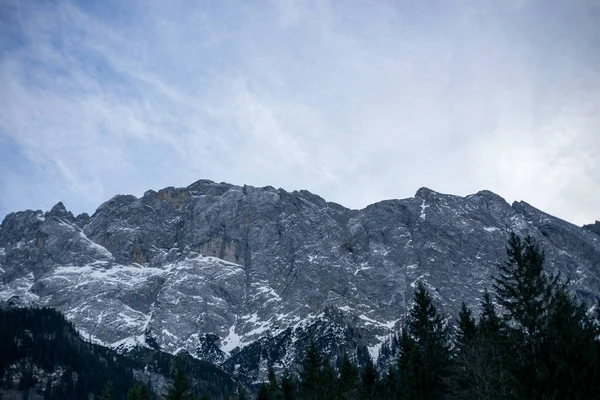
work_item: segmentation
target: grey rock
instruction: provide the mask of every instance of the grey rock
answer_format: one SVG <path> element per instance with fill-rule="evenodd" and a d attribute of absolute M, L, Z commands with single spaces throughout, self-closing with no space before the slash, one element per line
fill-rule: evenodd
<path fill-rule="evenodd" d="M 353 351 L 365 347 L 373 355 L 401 324 L 410 302 L 416 282 L 423 281 L 450 315 L 455 314 L 463 300 L 475 307 L 485 288 L 489 288 L 497 265 L 505 256 L 505 245 L 510 231 L 536 236 L 547 253 L 550 271 L 559 271 L 571 279 L 573 292 L 591 304 L 600 291 L 600 238 L 592 226 L 584 229 L 544 213 L 521 201 L 511 205 L 493 192 L 483 191 L 464 197 L 442 194 L 426 188 L 419 189 L 413 198 L 381 201 L 360 210 L 350 210 L 304 190 L 291 192 L 270 187 L 239 186 L 202 180 L 187 187 L 147 191 L 142 197 L 116 196 L 99 207 L 92 216 L 83 214 L 75 218 L 60 202 L 50 212 L 24 211 L 7 215 L 0 227 L 0 301 L 54 306 L 63 311 L 87 337 L 123 351 L 137 345 L 158 347 L 173 354 L 183 349 L 198 357 L 222 364 L 225 369 L 259 380 L 265 363 L 291 365 L 303 354 L 309 335 L 317 335 L 325 352 L 334 355 L 345 346 Z"/>
<path fill-rule="evenodd" d="M 595 223 L 594 224 L 584 225 L 583 228 L 593 232 L 599 235 L 600 235 L 600 221 L 595 221 Z"/>

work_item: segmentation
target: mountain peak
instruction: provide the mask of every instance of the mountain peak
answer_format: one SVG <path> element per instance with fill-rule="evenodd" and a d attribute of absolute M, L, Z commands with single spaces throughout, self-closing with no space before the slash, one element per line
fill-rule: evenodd
<path fill-rule="evenodd" d="M 426 187 L 422 187 L 418 189 L 414 197 L 417 197 L 425 200 L 431 195 L 436 193 L 438 193 Z"/>
<path fill-rule="evenodd" d="M 48 213 L 48 216 L 52 216 L 61 218 L 65 218 L 71 220 L 75 219 L 74 218 L 73 214 L 67 210 L 62 201 L 59 201 L 58 203 L 54 205 Z"/>

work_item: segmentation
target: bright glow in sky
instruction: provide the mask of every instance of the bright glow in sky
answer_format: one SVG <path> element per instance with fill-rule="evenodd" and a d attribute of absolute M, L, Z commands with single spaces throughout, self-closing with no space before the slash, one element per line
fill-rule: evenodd
<path fill-rule="evenodd" d="M 308 190 L 348 207 L 359 208 L 383 199 L 411 197 L 421 185 L 445 193 L 464 195 L 488 188 L 508 200 L 525 200 L 540 209 L 579 225 L 600 219 L 600 4 L 597 0 L 309 1 L 73 1 L 0 0 L 0 216 L 26 208 L 48 209 L 61 199 L 71 211 L 92 213 L 99 204 L 118 193 L 141 195 L 146 189 L 188 185 L 198 179 Z"/>

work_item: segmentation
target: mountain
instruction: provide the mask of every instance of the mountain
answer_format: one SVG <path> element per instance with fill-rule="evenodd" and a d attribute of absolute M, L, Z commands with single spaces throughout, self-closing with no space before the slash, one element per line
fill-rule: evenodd
<path fill-rule="evenodd" d="M 52 306 L 62 311 L 85 337 L 125 353 L 139 345 L 174 353 L 184 350 L 251 381 L 265 379 L 266 364 L 290 365 L 304 352 L 312 335 L 325 353 L 338 353 L 345 349 L 375 356 L 382 343 L 400 326 L 417 282 L 423 281 L 448 314 L 455 315 L 462 301 L 478 301 L 505 255 L 505 245 L 510 232 L 537 237 L 547 255 L 549 269 L 570 278 L 573 292 L 590 304 L 600 292 L 600 236 L 592 229 L 583 229 L 545 213 L 522 201 L 511 204 L 492 192 L 483 191 L 464 197 L 442 194 L 423 187 L 410 199 L 380 201 L 361 210 L 351 210 L 304 190 L 291 192 L 271 187 L 256 188 L 201 180 L 187 187 L 148 191 L 141 197 L 117 195 L 100 206 L 91 217 L 85 214 L 74 217 L 60 202 L 48 212 L 28 210 L 7 215 L 0 227 L 0 301 L 12 304 Z"/>

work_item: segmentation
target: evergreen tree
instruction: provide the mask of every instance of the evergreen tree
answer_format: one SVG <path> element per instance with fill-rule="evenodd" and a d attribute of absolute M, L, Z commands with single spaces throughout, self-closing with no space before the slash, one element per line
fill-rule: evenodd
<path fill-rule="evenodd" d="M 463 301 L 458 316 L 458 323 L 456 335 L 456 344 L 458 352 L 460 352 L 465 348 L 472 345 L 477 335 L 477 328 L 475 319 L 473 317 L 471 310 L 467 306 Z"/>
<path fill-rule="evenodd" d="M 511 343 L 505 334 L 502 321 L 496 311 L 490 294 L 486 288 L 481 305 L 481 312 L 477 327 L 477 335 L 471 346 L 466 347 L 462 353 L 457 356 L 458 364 L 464 367 L 467 373 L 466 380 L 468 387 L 463 387 L 458 389 L 459 398 L 488 399 L 502 399 L 507 397 L 510 388 L 505 366 L 507 359 L 512 356 L 511 349 Z"/>
<path fill-rule="evenodd" d="M 361 377 L 360 398 L 366 400 L 371 399 L 375 399 L 379 383 L 379 376 L 374 364 L 370 356 L 366 361 L 361 373 Z"/>
<path fill-rule="evenodd" d="M 403 329 L 401 334 L 400 345 L 400 352 L 398 362 L 399 386 L 399 392 L 396 397 L 402 400 L 419 400 L 423 398 L 422 394 L 424 383 L 422 377 L 422 358 L 417 343 L 408 333 L 407 329 Z"/>
<path fill-rule="evenodd" d="M 238 384 L 237 393 L 237 400 L 247 400 L 246 390 L 244 388 L 241 384 Z"/>
<path fill-rule="evenodd" d="M 384 380 L 382 383 L 383 388 L 382 391 L 382 397 L 386 399 L 400 399 L 400 392 L 398 384 L 398 373 L 396 369 L 392 366 L 390 366 L 386 375 L 385 374 Z"/>
<path fill-rule="evenodd" d="M 127 400 L 149 400 L 151 399 L 150 392 L 147 386 L 143 384 L 139 383 L 136 382 L 130 389 L 127 394 Z"/>
<path fill-rule="evenodd" d="M 43 399 L 46 400 L 51 400 L 52 398 L 52 384 L 51 379 L 48 379 L 46 383 L 44 392 L 43 393 Z"/>
<path fill-rule="evenodd" d="M 538 398 L 545 381 L 540 348 L 542 335 L 547 321 L 549 307 L 558 286 L 558 276 L 548 278 L 544 273 L 543 268 L 545 257 L 536 241 L 530 235 L 521 240 L 516 234 L 511 233 L 507 249 L 508 260 L 499 266 L 500 274 L 495 279 L 495 287 L 499 304 L 504 308 L 503 318 L 507 325 L 508 338 L 507 345 L 504 349 L 504 365 L 507 369 L 507 377 L 511 380 L 506 384 L 511 387 L 517 398 L 532 399 Z"/>
<path fill-rule="evenodd" d="M 296 400 L 296 392 L 295 383 L 293 378 L 290 374 L 288 370 L 286 369 L 283 375 L 281 382 L 281 386 L 282 396 L 283 400 Z"/>
<path fill-rule="evenodd" d="M 478 325 L 477 330 L 484 333 L 484 335 L 490 334 L 493 335 L 500 334 L 502 327 L 502 323 L 495 309 L 491 296 L 486 287 L 481 305 L 481 313 Z"/>
<path fill-rule="evenodd" d="M 347 353 L 344 351 L 341 362 L 339 376 L 339 381 L 340 393 L 343 399 L 350 399 L 355 398 L 356 394 L 359 375 L 359 371 L 355 364 L 351 361 Z"/>
<path fill-rule="evenodd" d="M 321 398 L 334 399 L 339 398 L 338 382 L 335 369 L 334 368 L 329 360 L 324 360 L 323 363 L 322 370 L 320 378 L 320 394 Z"/>
<path fill-rule="evenodd" d="M 268 389 L 269 399 L 274 400 L 281 400 L 283 397 L 283 395 L 274 370 L 271 364 L 268 369 Z"/>
<path fill-rule="evenodd" d="M 449 331 L 444 325 L 444 318 L 437 310 L 431 297 L 422 282 L 419 282 L 414 297 L 414 303 L 410 311 L 407 326 L 408 332 L 415 341 L 418 350 L 421 363 L 417 365 L 417 376 L 422 380 L 420 389 L 423 400 L 439 400 L 444 398 L 447 393 L 447 379 L 450 373 L 451 356 Z"/>
<path fill-rule="evenodd" d="M 565 290 L 561 289 L 555 295 L 549 311 L 548 321 L 541 339 L 539 370 L 540 388 L 536 391 L 541 394 L 540 398 L 557 399 L 597 399 L 600 395 L 600 361 L 598 357 L 600 344 L 597 339 L 600 332 L 592 319 L 587 314 L 584 305 L 578 302 Z"/>
<path fill-rule="evenodd" d="M 113 382 L 110 380 L 108 380 L 105 385 L 101 400 L 113 400 L 115 399 L 114 388 Z"/>
<path fill-rule="evenodd" d="M 261 384 L 258 390 L 256 399 L 259 400 L 270 400 L 270 393 L 268 385 L 266 383 L 262 383 L 264 384 Z"/>
<path fill-rule="evenodd" d="M 482 398 L 478 392 L 478 374 L 480 369 L 479 348 L 477 327 L 471 311 L 463 301 L 458 316 L 458 321 L 455 338 L 455 347 L 456 347 L 454 368 L 452 376 L 452 390 L 454 398 L 467 398 L 477 400 Z"/>
<path fill-rule="evenodd" d="M 172 372 L 172 376 L 173 382 L 169 386 L 167 391 L 167 395 L 165 400 L 191 400 L 192 396 L 190 393 L 190 386 L 189 381 L 184 370 L 181 359 L 178 357 L 175 358 Z"/>
<path fill-rule="evenodd" d="M 321 398 L 321 375 L 323 362 L 313 339 L 311 338 L 307 352 L 302 364 L 302 369 L 300 373 L 300 388 L 301 398 L 305 400 L 317 400 Z"/>
<path fill-rule="evenodd" d="M 508 260 L 499 266 L 500 274 L 495 279 L 495 287 L 499 304 L 505 309 L 504 319 L 525 335 L 525 340 L 529 343 L 530 352 L 529 356 L 534 357 L 534 363 L 536 355 L 533 346 L 545 322 L 546 313 L 551 301 L 558 282 L 558 276 L 547 277 L 543 271 L 545 256 L 532 236 L 526 236 L 524 240 L 518 237 L 515 233 L 511 233 L 507 249 Z"/>

